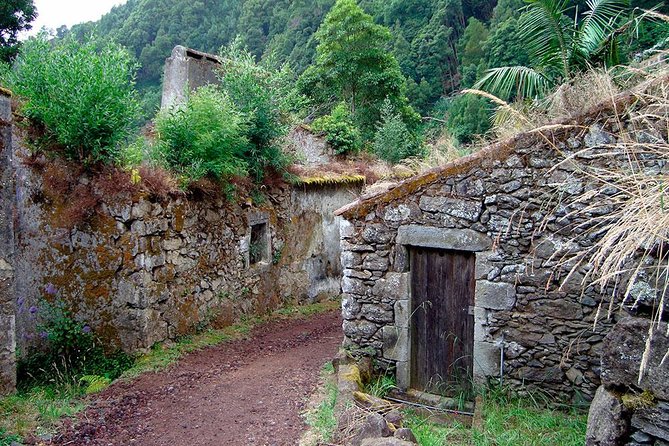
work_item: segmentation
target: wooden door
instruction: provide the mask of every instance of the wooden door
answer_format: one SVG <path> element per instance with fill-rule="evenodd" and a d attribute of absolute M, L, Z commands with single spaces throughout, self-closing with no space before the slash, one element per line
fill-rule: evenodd
<path fill-rule="evenodd" d="M 474 319 L 473 313 L 475 282 L 475 254 L 468 252 L 416 248 L 411 250 L 411 298 L 412 302 L 411 325 L 411 386 L 416 389 L 444 395 L 451 395 L 470 387 L 472 382 L 473 357 Z"/>

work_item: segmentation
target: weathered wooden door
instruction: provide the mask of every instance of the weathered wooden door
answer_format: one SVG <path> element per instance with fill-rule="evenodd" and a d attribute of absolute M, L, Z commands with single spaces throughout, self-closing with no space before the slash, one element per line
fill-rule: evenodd
<path fill-rule="evenodd" d="M 475 254 L 469 252 L 416 248 L 411 250 L 411 298 L 412 302 L 411 325 L 411 386 L 416 389 L 447 395 L 469 387 L 472 381 L 473 359 L 474 319 L 473 313 L 475 281 Z"/>

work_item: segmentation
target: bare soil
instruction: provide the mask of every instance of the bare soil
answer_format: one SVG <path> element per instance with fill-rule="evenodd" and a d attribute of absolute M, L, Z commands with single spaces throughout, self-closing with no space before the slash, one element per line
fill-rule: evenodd
<path fill-rule="evenodd" d="M 61 433 L 53 437 L 47 445 L 90 445 L 193 446 L 226 445 L 272 446 L 297 445 L 305 426 L 300 413 L 318 383 L 320 370 L 324 363 L 333 358 L 342 339 L 339 312 L 329 312 L 304 319 L 274 321 L 256 328 L 247 340 L 226 343 L 187 355 L 176 364 L 162 372 L 145 374 L 131 382 L 119 382 L 92 398 L 88 407 L 75 421 L 66 423 Z"/>

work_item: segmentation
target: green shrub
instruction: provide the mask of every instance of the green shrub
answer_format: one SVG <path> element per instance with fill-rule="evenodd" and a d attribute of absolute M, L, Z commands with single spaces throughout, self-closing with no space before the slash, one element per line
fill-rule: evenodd
<path fill-rule="evenodd" d="M 395 112 L 394 108 L 389 101 L 385 101 L 381 111 L 381 121 L 378 126 L 373 143 L 374 152 L 381 158 L 391 163 L 397 163 L 403 159 L 413 156 L 417 156 L 421 154 L 422 146 L 418 139 L 407 127 L 401 115 Z"/>
<path fill-rule="evenodd" d="M 315 120 L 312 125 L 313 130 L 325 133 L 326 140 L 332 148 L 335 154 L 340 155 L 342 154 L 353 153 L 359 150 L 361 146 L 361 135 L 360 131 L 356 126 L 353 121 L 347 105 L 342 102 L 333 109 L 330 115 L 323 116 Z"/>
<path fill-rule="evenodd" d="M 82 43 L 70 38 L 52 42 L 43 34 L 24 42 L 11 72 L 6 75 L 6 83 L 16 94 L 24 99 L 22 110 L 27 117 L 45 126 L 47 143 L 62 146 L 67 157 L 84 162 L 110 162 L 114 160 L 120 145 L 129 134 L 139 110 L 138 102 L 134 88 L 134 78 L 137 66 L 130 54 L 119 45 L 93 37 Z"/>
<path fill-rule="evenodd" d="M 110 380 L 115 379 L 132 366 L 133 359 L 121 351 L 107 353 L 100 342 L 95 336 L 90 326 L 83 322 L 76 320 L 61 302 L 53 304 L 44 304 L 39 308 L 31 307 L 29 312 L 40 316 L 42 322 L 37 326 L 37 337 L 38 343 L 30 354 L 21 356 L 18 365 L 19 383 L 24 387 L 33 383 L 50 384 L 48 383 L 66 384 L 77 383 L 80 377 L 87 375 L 95 375 Z"/>
<path fill-rule="evenodd" d="M 239 40 L 235 40 L 227 47 L 223 49 L 221 56 L 222 62 L 220 72 L 221 87 L 229 96 L 235 105 L 245 117 L 246 121 L 245 133 L 250 143 L 243 155 L 249 171 L 256 181 L 261 181 L 267 168 L 282 170 L 289 162 L 280 147 L 280 139 L 286 135 L 290 127 L 292 112 L 299 108 L 304 100 L 297 92 L 293 76 L 287 66 L 277 69 L 267 64 L 257 64 L 252 54 L 242 47 Z"/>
<path fill-rule="evenodd" d="M 186 181 L 194 181 L 205 176 L 221 179 L 235 175 L 246 175 L 249 167 L 243 155 L 249 150 L 249 143 L 244 134 L 246 129 L 242 114 L 237 110 L 227 94 L 223 93 L 213 86 L 206 86 L 197 90 L 190 96 L 185 104 L 176 106 L 169 110 L 160 112 L 155 123 L 158 136 L 158 151 L 166 164 L 182 175 Z"/>

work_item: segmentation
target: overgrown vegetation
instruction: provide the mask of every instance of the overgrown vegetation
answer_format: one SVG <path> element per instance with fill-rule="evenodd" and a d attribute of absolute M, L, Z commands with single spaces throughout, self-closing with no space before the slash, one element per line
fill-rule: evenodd
<path fill-rule="evenodd" d="M 210 176 L 219 180 L 236 175 L 244 176 L 248 170 L 248 164 L 245 160 L 244 154 L 249 142 L 245 134 L 244 119 L 227 94 L 212 86 L 205 86 L 192 93 L 185 103 L 159 113 L 156 119 L 157 140 L 156 145 L 160 157 L 170 167 L 183 176 L 186 184 L 206 176 Z"/>
<path fill-rule="evenodd" d="M 72 38 L 52 42 L 42 34 L 23 43 L 12 69 L 6 75 L 4 82 L 19 96 L 23 98 L 22 113 L 38 126 L 42 126 L 44 134 L 39 143 L 39 148 L 46 151 L 63 153 L 67 157 L 87 164 L 96 162 L 113 163 L 129 135 L 138 112 L 138 100 L 133 84 L 137 66 L 130 54 L 121 46 L 97 37 L 92 37 L 81 43 Z"/>

